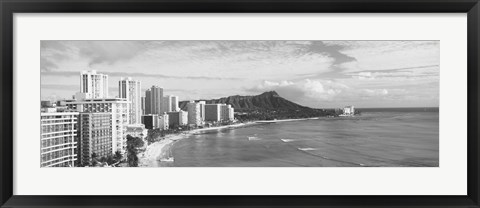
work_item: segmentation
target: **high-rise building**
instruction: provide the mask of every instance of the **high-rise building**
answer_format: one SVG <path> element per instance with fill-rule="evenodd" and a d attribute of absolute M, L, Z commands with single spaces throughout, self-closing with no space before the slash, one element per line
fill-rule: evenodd
<path fill-rule="evenodd" d="M 181 111 L 173 112 L 168 112 L 169 118 L 169 126 L 173 128 L 186 125 L 188 124 L 188 112 L 180 110 Z"/>
<path fill-rule="evenodd" d="M 145 102 L 146 102 L 145 106 L 146 110 L 145 114 L 162 114 L 162 110 L 163 92 L 163 88 L 157 86 L 153 86 L 148 90 L 146 91 L 146 95 Z"/>
<path fill-rule="evenodd" d="M 78 135 L 77 121 L 79 113 L 77 112 L 54 112 L 50 113 L 41 113 L 41 163 L 40 167 L 73 167 L 77 161 L 78 143 L 77 145 Z"/>
<path fill-rule="evenodd" d="M 201 115 L 200 104 L 193 101 L 189 101 L 191 102 L 187 103 L 188 119 L 188 124 L 191 124 L 199 126 L 203 124 L 201 119 Z"/>
<path fill-rule="evenodd" d="M 81 101 L 66 101 L 66 105 L 68 110 L 72 111 L 76 111 L 82 113 L 109 113 L 112 124 L 111 126 L 112 132 L 111 143 L 112 147 L 111 149 L 113 154 L 117 151 L 124 154 L 126 150 L 126 127 L 129 121 L 128 106 L 128 100 L 121 98 L 113 98 L 111 99 L 89 99 Z"/>
<path fill-rule="evenodd" d="M 205 107 L 205 121 L 208 121 L 217 122 L 221 120 L 221 104 L 206 104 Z"/>
<path fill-rule="evenodd" d="M 234 113 L 234 108 L 233 107 L 229 109 L 230 112 L 229 113 L 228 120 L 233 121 L 235 120 Z"/>
<path fill-rule="evenodd" d="M 82 112 L 79 117 L 80 141 L 79 156 L 81 164 L 85 166 L 90 165 L 93 159 L 98 160 L 104 157 L 107 157 L 113 155 L 113 133 L 114 129 L 113 126 L 112 113 L 108 112 Z"/>
<path fill-rule="evenodd" d="M 188 123 L 188 112 L 186 111 L 179 110 L 181 111 L 178 111 L 180 115 L 179 119 L 180 118 L 179 122 L 180 124 L 181 125 L 187 125 Z M 202 123 L 203 125 L 203 122 Z"/>
<path fill-rule="evenodd" d="M 145 113 L 145 101 L 146 97 L 142 96 L 141 99 L 141 115 L 144 115 Z"/>
<path fill-rule="evenodd" d="M 158 128 L 158 115 L 156 114 L 150 114 L 146 115 L 142 115 L 142 121 L 145 126 L 145 128 L 150 129 L 154 129 Z"/>
<path fill-rule="evenodd" d="M 85 93 L 85 99 L 89 99 L 108 98 L 108 75 L 106 75 L 98 73 L 94 70 L 90 71 L 85 71 L 81 72 L 80 81 L 80 87 L 81 87 L 80 91 L 81 93 Z"/>
<path fill-rule="evenodd" d="M 172 96 L 168 95 L 164 97 L 163 98 L 162 103 L 162 107 L 161 114 L 169 112 L 170 112 L 174 111 L 172 109 Z"/>
<path fill-rule="evenodd" d="M 170 128 L 170 118 L 169 114 L 165 113 L 163 115 L 159 115 L 158 118 L 158 128 L 162 130 L 165 130 Z"/>
<path fill-rule="evenodd" d="M 177 96 L 171 96 L 172 101 L 171 102 L 172 108 L 171 106 L 171 111 L 177 111 L 181 110 L 179 108 L 179 97 Z"/>
<path fill-rule="evenodd" d="M 119 97 L 122 98 L 126 98 L 129 103 L 129 124 L 140 124 L 141 122 L 141 82 L 136 80 L 134 80 L 130 77 L 126 78 L 121 78 L 119 82 Z"/>
<path fill-rule="evenodd" d="M 228 104 L 221 104 L 221 116 L 220 120 L 225 121 L 233 121 L 233 109 L 230 104 L 226 105 Z"/>
<path fill-rule="evenodd" d="M 151 104 L 152 106 L 151 95 L 151 89 L 147 89 L 145 93 L 145 99 L 144 106 L 145 106 L 143 115 L 153 114 L 152 113 L 152 109 Z"/>
<path fill-rule="evenodd" d="M 200 104 L 200 115 L 202 123 L 204 120 L 205 122 L 205 109 L 206 101 L 201 101 L 197 102 Z"/>
<path fill-rule="evenodd" d="M 162 113 L 161 109 L 163 96 L 163 88 L 156 86 L 152 86 L 151 91 L 152 91 L 151 95 L 153 96 L 151 97 L 152 103 L 152 114 L 160 114 Z"/>

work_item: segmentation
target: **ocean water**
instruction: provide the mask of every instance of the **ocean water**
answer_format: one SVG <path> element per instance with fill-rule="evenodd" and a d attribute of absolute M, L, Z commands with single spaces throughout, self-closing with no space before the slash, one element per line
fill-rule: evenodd
<path fill-rule="evenodd" d="M 157 166 L 204 167 L 439 167 L 439 114 L 437 109 L 364 109 L 361 116 L 351 117 L 330 118 L 262 124 L 257 124 L 240 128 L 208 131 L 201 134 L 193 135 L 176 142 L 170 147 L 169 154 L 175 158 L 173 162 L 159 162 Z"/>

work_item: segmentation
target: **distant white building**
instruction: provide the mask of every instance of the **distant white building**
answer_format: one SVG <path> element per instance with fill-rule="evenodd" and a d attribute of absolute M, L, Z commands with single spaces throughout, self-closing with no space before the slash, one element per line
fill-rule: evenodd
<path fill-rule="evenodd" d="M 159 115 L 158 118 L 158 128 L 162 130 L 166 130 L 170 128 L 169 121 L 170 119 L 168 114 L 166 113 L 162 114 L 164 115 Z"/>
<path fill-rule="evenodd" d="M 141 115 L 145 115 L 145 98 L 143 95 L 141 98 Z"/>
<path fill-rule="evenodd" d="M 235 120 L 234 115 L 234 108 L 232 107 L 233 108 L 229 108 L 229 111 L 228 120 L 233 121 Z"/>
<path fill-rule="evenodd" d="M 127 99 L 128 102 L 129 100 L 129 124 L 140 124 L 141 122 L 142 109 L 141 104 L 142 106 L 141 99 L 141 82 L 136 80 L 134 80 L 130 77 L 126 78 L 121 77 L 119 83 L 119 97 Z"/>
<path fill-rule="evenodd" d="M 187 103 L 188 119 L 188 124 L 191 124 L 199 126 L 202 125 L 201 112 L 200 104 L 193 101 L 189 101 L 191 102 Z"/>
<path fill-rule="evenodd" d="M 145 110 L 144 114 L 148 115 L 149 114 L 160 114 L 164 112 L 162 112 L 163 106 L 163 88 L 157 86 L 153 86 L 145 92 Z"/>
<path fill-rule="evenodd" d="M 171 106 L 171 111 L 175 111 L 175 112 L 180 110 L 179 105 L 179 97 L 177 96 L 171 96 L 171 102 L 172 108 Z"/>
<path fill-rule="evenodd" d="M 188 112 L 186 111 L 179 110 L 181 111 L 178 111 L 180 115 L 180 122 L 179 120 L 180 125 L 187 125 L 188 123 Z M 203 122 L 202 123 L 203 125 Z"/>
<path fill-rule="evenodd" d="M 90 70 L 92 71 L 85 71 L 81 72 L 80 81 L 80 92 L 86 94 L 84 94 L 85 98 L 83 99 L 89 99 L 108 98 L 108 75 L 101 74 L 96 72 L 95 70 Z"/>
<path fill-rule="evenodd" d="M 205 120 L 205 109 L 206 101 L 200 101 L 198 102 L 200 106 L 200 113 L 201 121 L 204 122 Z"/>
<path fill-rule="evenodd" d="M 234 116 L 233 115 L 234 111 L 230 104 L 226 105 L 228 104 L 221 104 L 221 116 L 220 120 L 225 121 L 233 121 Z"/>
<path fill-rule="evenodd" d="M 355 113 L 355 111 L 354 106 L 345 106 L 343 109 L 343 115 L 354 115 Z"/>
<path fill-rule="evenodd" d="M 173 112 L 168 112 L 169 118 L 169 124 L 172 128 L 187 125 L 188 123 L 188 112 L 180 110 L 181 111 Z"/>
<path fill-rule="evenodd" d="M 171 112 L 173 111 L 172 108 L 172 96 L 168 95 L 162 98 L 162 100 L 161 112 L 160 113 L 162 114 L 167 112 Z"/>

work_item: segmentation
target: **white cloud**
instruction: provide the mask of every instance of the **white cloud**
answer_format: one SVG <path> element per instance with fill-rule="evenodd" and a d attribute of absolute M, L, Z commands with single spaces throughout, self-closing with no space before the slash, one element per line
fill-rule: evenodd
<path fill-rule="evenodd" d="M 259 93 L 267 91 L 276 91 L 281 96 L 302 105 L 321 108 L 328 107 L 340 107 L 344 105 L 358 105 L 361 107 L 381 106 L 385 103 L 394 106 L 400 106 L 401 103 L 409 101 L 413 103 L 420 101 L 424 103 L 426 98 L 431 99 L 436 99 L 435 94 L 430 92 L 431 90 L 426 88 L 429 92 L 416 92 L 419 90 L 409 90 L 401 88 L 373 88 L 355 87 L 349 86 L 340 80 L 320 80 L 305 79 L 296 81 L 286 80 L 277 81 L 265 80 L 256 86 L 248 90 L 251 92 Z M 412 92 L 421 93 L 423 96 L 413 96 Z M 372 102 L 373 102 L 379 105 L 373 105 Z M 429 98 L 425 96 L 430 96 Z"/>
<path fill-rule="evenodd" d="M 278 82 L 274 82 L 265 80 L 260 86 L 262 88 L 267 88 L 278 87 L 282 87 L 294 85 L 294 83 L 290 81 L 286 81 L 286 80 Z"/>
<path fill-rule="evenodd" d="M 371 96 L 388 95 L 388 93 L 389 93 L 387 89 L 366 89 L 362 90 L 366 95 Z"/>
<path fill-rule="evenodd" d="M 342 44 L 350 45 L 341 52 L 343 53 L 356 58 L 358 62 L 352 63 L 346 63 L 343 67 L 347 69 L 347 72 L 358 72 L 366 70 L 388 70 L 394 68 L 401 68 L 431 65 L 438 65 L 440 57 L 439 53 L 440 53 L 439 41 L 353 41 L 344 43 Z"/>
<path fill-rule="evenodd" d="M 355 104 L 363 100 L 366 107 L 373 106 L 410 105 L 419 106 L 438 105 L 439 84 L 439 41 L 433 41 L 47 41 L 41 42 L 42 84 L 53 85 L 64 85 L 78 82 L 78 77 L 70 74 L 92 69 L 109 74 L 130 74 L 141 81 L 144 88 L 154 85 L 162 86 L 166 89 L 179 89 L 176 95 L 190 99 L 214 98 L 223 96 L 253 94 L 275 89 L 281 95 L 294 102 L 313 107 L 338 106 Z M 54 88 L 42 89 L 42 95 L 56 94 L 60 97 L 69 98 L 73 92 Z M 182 77 L 215 77 L 236 79 L 182 79 Z M 118 88 L 118 76 L 111 76 L 110 87 Z M 71 76 L 61 76 L 59 72 L 63 72 Z M 418 103 L 413 99 L 424 99 Z M 385 100 L 396 100 L 386 104 Z M 193 94 L 192 90 L 199 91 Z"/>
<path fill-rule="evenodd" d="M 299 102 L 303 104 L 311 102 L 326 101 L 332 101 L 336 96 L 349 89 L 349 87 L 341 83 L 336 82 L 328 80 L 319 80 L 303 79 L 305 80 L 295 81 L 284 80 L 280 81 L 270 81 L 266 80 L 261 83 L 255 87 L 248 90 L 253 91 L 258 93 L 273 90 L 278 92 L 282 96 L 287 99 Z"/>

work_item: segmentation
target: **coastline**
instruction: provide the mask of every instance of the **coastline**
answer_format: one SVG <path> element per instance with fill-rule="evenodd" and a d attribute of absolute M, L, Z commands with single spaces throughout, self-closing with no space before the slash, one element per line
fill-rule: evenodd
<path fill-rule="evenodd" d="M 170 148 L 173 144 L 175 142 L 179 140 L 187 137 L 194 134 L 198 134 L 202 132 L 207 131 L 217 130 L 229 128 L 236 128 L 245 126 L 255 124 L 254 122 L 248 122 L 244 123 L 241 123 L 229 125 L 214 127 L 196 129 L 180 133 L 167 135 L 161 140 L 153 143 L 147 146 L 145 151 L 137 155 L 139 160 L 139 167 L 153 167 L 156 163 L 161 162 L 168 162 L 173 161 L 173 157 L 169 153 Z"/>
<path fill-rule="evenodd" d="M 313 120 L 320 119 L 320 117 L 310 117 L 312 118 L 307 118 L 291 119 L 287 119 L 271 120 L 263 120 L 253 121 L 256 123 L 272 123 L 283 122 L 296 121 Z"/>
<path fill-rule="evenodd" d="M 139 160 L 139 167 L 150 167 L 155 163 L 160 160 L 164 159 L 168 159 L 168 155 L 166 155 L 167 151 L 166 152 L 167 147 L 173 143 L 173 142 L 178 140 L 182 138 L 182 134 L 174 134 L 172 135 L 168 135 L 164 138 L 161 140 L 148 145 L 145 151 L 137 155 Z"/>
<path fill-rule="evenodd" d="M 264 124 L 282 122 L 299 121 L 319 119 L 319 117 L 313 117 L 311 118 L 290 119 L 272 120 L 264 120 L 252 121 L 222 126 L 203 128 L 187 131 L 180 133 L 167 135 L 161 140 L 153 143 L 147 146 L 145 151 L 138 154 L 139 163 L 139 167 L 155 167 L 158 162 L 173 162 L 174 159 L 170 151 L 171 146 L 177 141 L 185 138 L 191 135 L 196 134 L 201 134 L 202 132 L 232 128 L 236 128 L 259 124 Z"/>

